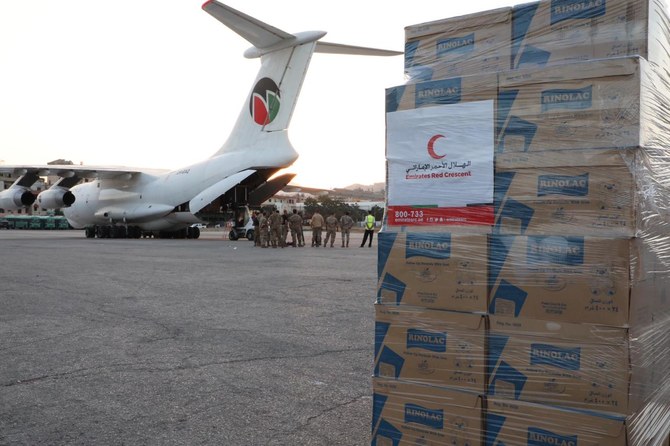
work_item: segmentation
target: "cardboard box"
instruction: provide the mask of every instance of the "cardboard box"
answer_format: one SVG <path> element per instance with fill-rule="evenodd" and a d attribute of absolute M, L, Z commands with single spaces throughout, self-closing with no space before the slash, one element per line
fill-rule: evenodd
<path fill-rule="evenodd" d="M 468 445 L 475 446 L 483 444 L 482 438 L 483 428 L 482 397 L 474 393 L 466 392 L 381 378 L 373 378 L 373 390 L 372 445 L 381 446 L 391 445 L 395 446 L 424 445 Z"/>
<path fill-rule="evenodd" d="M 635 151 L 601 150 L 578 151 L 567 150 L 529 153 L 502 153 L 496 159 L 495 192 L 495 206 L 496 212 L 494 232 L 502 234 L 567 234 L 590 235 L 605 237 L 633 237 L 637 228 L 636 220 Z"/>
<path fill-rule="evenodd" d="M 500 74 L 496 122 L 496 152 L 528 152 L 569 149 L 624 148 L 647 147 L 658 143 L 653 139 L 664 133 L 660 117 L 651 105 L 661 108 L 667 97 L 665 85 L 649 67 L 646 61 L 638 57 L 601 60 L 529 70 L 521 70 Z"/>
<path fill-rule="evenodd" d="M 635 55 L 640 55 L 662 69 L 668 69 L 668 19 L 665 2 L 645 0 L 602 0 L 596 1 L 574 0 L 540 0 L 542 1 L 515 6 L 512 13 L 512 68 L 517 69 L 532 66 L 541 66 L 587 60 Z"/>
<path fill-rule="evenodd" d="M 495 106 L 497 91 L 497 79 L 495 75 L 479 75 L 453 78 L 400 86 L 386 89 L 387 143 L 386 147 L 388 207 L 385 222 L 388 226 L 430 226 L 433 231 L 467 228 L 479 233 L 488 232 L 493 223 L 493 169 Z M 462 193 L 461 188 L 468 188 L 469 194 Z"/>
<path fill-rule="evenodd" d="M 487 312 L 487 236 L 451 233 L 402 233 L 380 232 L 378 238 L 378 276 L 377 297 L 379 303 L 387 304 L 417 306 L 427 308 L 471 312 Z"/>
<path fill-rule="evenodd" d="M 421 308 L 378 305 L 374 306 L 376 311 L 375 326 L 375 359 L 374 376 L 384 377 L 441 386 L 458 387 L 483 394 L 486 390 L 485 364 L 486 356 L 486 319 L 484 315 L 425 309 Z"/>
<path fill-rule="evenodd" d="M 411 82 L 418 82 L 435 79 L 508 70 L 510 66 L 510 42 L 512 18 L 511 8 L 501 8 L 468 15 L 408 26 L 405 29 L 405 72 Z"/>
<path fill-rule="evenodd" d="M 666 72 L 670 69 L 670 60 L 668 48 L 670 40 L 670 28 L 668 28 L 668 3 L 663 0 L 629 0 L 627 29 L 628 35 L 628 54 L 633 55 L 637 54 L 649 61 L 651 65 L 657 67 Z"/>
<path fill-rule="evenodd" d="M 491 235 L 489 249 L 489 274 L 491 282 L 489 313 L 493 315 L 548 320 L 560 322 L 595 323 L 616 326 L 628 325 L 631 287 L 635 272 L 631 267 L 631 262 L 638 256 L 633 240 L 624 238 L 618 239 L 558 235 L 530 236 Z"/>
<path fill-rule="evenodd" d="M 531 66 L 539 66 L 629 55 L 629 42 L 633 36 L 629 35 L 628 26 L 630 24 L 629 7 L 630 0 L 541 0 L 541 1 L 514 6 L 512 17 L 512 68 L 516 69 Z"/>
<path fill-rule="evenodd" d="M 633 414 L 648 392 L 640 382 L 641 362 L 636 356 L 635 341 L 630 338 L 629 329 L 597 325 L 561 323 L 519 318 L 507 318 L 491 316 L 490 323 L 488 366 L 488 394 L 497 397 L 625 415 Z"/>
<path fill-rule="evenodd" d="M 566 323 L 589 323 L 631 328 L 635 338 L 648 336 L 653 329 L 664 334 L 665 330 L 657 325 L 670 321 L 670 282 L 667 272 L 667 240 L 665 236 L 661 238 L 605 238 L 570 236 L 528 236 L 490 235 L 489 240 L 489 276 L 490 280 L 489 315 L 536 319 Z M 650 358 L 655 354 L 647 352 L 647 344 L 640 344 Z M 657 347 L 652 343 L 648 343 L 649 348 Z"/>
<path fill-rule="evenodd" d="M 412 84 L 406 84 L 386 89 L 386 113 L 417 108 L 477 101 L 491 100 L 495 101 L 497 97 L 497 76 L 493 74 L 455 77 Z"/>
<path fill-rule="evenodd" d="M 538 446 L 542 445 L 589 446 L 626 446 L 636 444 L 650 444 L 628 442 L 628 423 L 624 418 L 606 417 L 574 410 L 561 409 L 543 405 L 496 398 L 487 398 L 487 408 L 485 442 L 486 446 L 519 445 Z"/>

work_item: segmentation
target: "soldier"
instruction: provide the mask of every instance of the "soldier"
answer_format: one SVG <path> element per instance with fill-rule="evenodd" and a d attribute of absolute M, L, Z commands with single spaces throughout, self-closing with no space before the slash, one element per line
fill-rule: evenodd
<path fill-rule="evenodd" d="M 289 229 L 288 221 L 289 217 L 289 215 L 286 209 L 283 212 L 282 216 L 281 233 L 281 237 L 280 242 L 282 247 L 287 245 L 286 241 Z"/>
<path fill-rule="evenodd" d="M 260 239 L 260 245 L 263 249 L 268 247 L 268 222 L 265 211 L 263 211 L 259 219 Z"/>
<path fill-rule="evenodd" d="M 354 222 L 348 210 L 340 219 L 340 226 L 342 241 L 342 247 L 349 247 L 350 231 L 354 224 Z"/>
<path fill-rule="evenodd" d="M 335 240 L 338 227 L 338 220 L 336 217 L 334 212 L 330 212 L 332 213 L 326 218 L 325 223 L 326 231 L 326 235 L 324 243 L 325 248 L 328 244 L 330 239 L 330 246 L 332 249 Z"/>
<path fill-rule="evenodd" d="M 312 247 L 316 246 L 318 248 L 321 244 L 321 234 L 324 224 L 324 219 L 322 215 L 316 209 L 312 217 L 310 223 L 312 230 Z"/>
<path fill-rule="evenodd" d="M 272 248 L 277 248 L 278 244 L 280 240 L 281 230 L 281 223 L 282 219 L 279 210 L 274 210 L 268 218 L 268 222 L 270 229 L 270 239 Z"/>
<path fill-rule="evenodd" d="M 301 220 L 300 228 L 298 232 L 299 241 L 299 245 L 303 246 L 304 247 L 305 246 L 304 229 L 304 217 L 302 212 L 298 212 L 298 214 Z"/>
<path fill-rule="evenodd" d="M 288 224 L 290 229 L 292 242 L 293 247 L 300 247 L 304 246 L 304 238 L 302 238 L 302 233 L 301 229 L 302 225 L 302 217 L 298 214 L 296 209 L 294 209 L 292 214 L 288 217 Z"/>
<path fill-rule="evenodd" d="M 253 226 L 254 234 L 254 246 L 257 247 L 261 245 L 260 240 L 259 219 L 259 213 L 258 211 L 254 211 L 252 215 Z"/>

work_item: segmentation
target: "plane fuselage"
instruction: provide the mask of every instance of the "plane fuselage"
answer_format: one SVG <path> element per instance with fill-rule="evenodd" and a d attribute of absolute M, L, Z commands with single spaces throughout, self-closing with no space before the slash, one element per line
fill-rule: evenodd
<path fill-rule="evenodd" d="M 191 202 L 205 191 L 214 190 L 214 196 L 218 196 L 217 185 L 255 163 L 262 163 L 271 167 L 280 168 L 289 165 L 295 160 L 295 156 L 273 156 L 268 154 L 256 160 L 246 152 L 239 151 L 220 155 L 195 164 L 158 175 L 143 172 L 122 174 L 115 178 L 98 178 L 93 181 L 74 186 L 71 190 L 75 197 L 75 202 L 69 207 L 63 209 L 63 213 L 73 227 L 82 228 L 95 225 L 116 224 L 131 224 L 146 230 L 166 231 L 177 230 L 201 221 L 192 210 L 195 205 Z M 221 185 L 221 189 L 224 193 L 230 187 Z"/>

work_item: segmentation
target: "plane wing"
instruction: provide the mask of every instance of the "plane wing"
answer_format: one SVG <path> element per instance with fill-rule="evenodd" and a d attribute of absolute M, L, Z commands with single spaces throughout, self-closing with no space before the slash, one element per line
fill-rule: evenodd
<path fill-rule="evenodd" d="M 155 175 L 168 172 L 165 170 L 136 168 L 121 166 L 93 166 L 71 165 L 0 165 L 0 173 L 7 173 L 17 177 L 28 175 L 32 177 L 39 176 L 48 176 L 52 175 L 64 178 L 78 177 L 79 178 L 118 178 L 127 175 L 134 175 L 143 173 Z"/>
<path fill-rule="evenodd" d="M 315 52 L 332 54 L 353 55 L 384 56 L 382 57 L 402 55 L 404 52 L 398 51 L 381 49 L 349 45 L 320 41 L 318 41 L 316 47 Z"/>
<path fill-rule="evenodd" d="M 202 9 L 241 36 L 257 48 L 268 48 L 285 40 L 294 38 L 294 36 L 228 6 L 212 0 L 209 0 L 202 5 Z"/>
<path fill-rule="evenodd" d="M 49 189 L 40 193 L 37 199 L 44 208 L 59 208 L 71 205 L 76 199 L 69 189 L 86 179 L 110 179 L 131 180 L 134 176 L 145 175 L 156 176 L 161 172 L 135 168 L 102 166 L 60 165 L 0 165 L 0 173 L 10 174 L 14 182 L 7 190 L 0 184 L 0 208 L 7 209 L 17 209 L 31 205 L 37 200 L 29 188 L 43 176 L 56 176 L 60 177 Z"/>
<path fill-rule="evenodd" d="M 0 173 L 11 175 L 10 179 L 14 180 L 13 184 L 6 190 L 0 182 L 0 208 L 7 209 L 17 209 L 31 205 L 37 200 L 29 188 L 43 176 L 56 176 L 60 177 L 48 190 L 41 192 L 37 199 L 44 208 L 58 208 L 71 205 L 75 199 L 69 189 L 86 179 L 110 179 L 131 180 L 134 176 L 145 175 L 155 176 L 159 172 L 135 168 L 106 166 L 54 165 L 0 165 Z"/>

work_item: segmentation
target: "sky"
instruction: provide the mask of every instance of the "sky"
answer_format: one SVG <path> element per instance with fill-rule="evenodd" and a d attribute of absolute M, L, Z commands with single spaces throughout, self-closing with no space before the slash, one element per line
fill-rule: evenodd
<path fill-rule="evenodd" d="M 159 2 L 136 0 L 94 1 L 88 0 L 1 0 L 0 5 L 0 164 L 43 164 L 61 158 L 88 165 L 103 165 L 174 169 L 198 162 L 214 154 L 226 139 L 246 99 L 260 65 L 259 59 L 245 59 L 242 54 L 251 45 L 201 9 L 204 0 L 166 0 Z M 388 58 L 323 54 L 314 54 L 287 134 L 301 157 L 286 171 L 297 174 L 292 183 L 308 187 L 333 188 L 358 183 L 366 185 L 385 181 L 385 89 L 406 83 L 402 56 Z M 224 3 L 289 33 L 313 30 L 328 31 L 323 41 L 403 51 L 406 26 L 517 4 L 521 1 L 495 0 L 456 1 L 418 0 L 402 2 L 340 0 L 336 2 L 307 1 L 231 0 Z"/>

